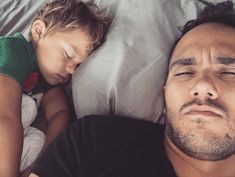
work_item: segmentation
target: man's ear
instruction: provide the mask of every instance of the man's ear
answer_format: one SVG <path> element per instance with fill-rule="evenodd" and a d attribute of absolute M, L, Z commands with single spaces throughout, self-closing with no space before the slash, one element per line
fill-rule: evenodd
<path fill-rule="evenodd" d="M 46 26 L 45 22 L 39 19 L 38 19 L 34 21 L 32 25 L 31 30 L 32 37 L 34 41 L 37 41 L 41 38 L 46 34 Z"/>

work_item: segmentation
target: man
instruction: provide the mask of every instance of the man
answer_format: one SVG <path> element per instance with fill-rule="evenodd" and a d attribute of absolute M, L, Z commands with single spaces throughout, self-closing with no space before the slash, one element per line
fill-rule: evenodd
<path fill-rule="evenodd" d="M 226 177 L 235 177 L 235 171 L 234 165 L 235 161 L 235 48 L 235 16 L 231 1 L 215 5 L 209 4 L 197 19 L 186 24 L 183 30 L 183 35 L 177 42 L 172 51 L 167 81 L 165 86 L 166 112 L 166 127 L 148 122 L 120 117 L 106 116 L 88 116 L 78 121 L 61 135 L 57 138 L 45 152 L 34 167 L 32 176 L 49 177 L 86 177 L 90 176 L 115 177 Z"/>

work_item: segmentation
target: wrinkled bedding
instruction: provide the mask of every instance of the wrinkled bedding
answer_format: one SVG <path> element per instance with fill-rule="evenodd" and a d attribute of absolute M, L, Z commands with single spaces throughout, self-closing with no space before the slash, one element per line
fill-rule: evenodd
<path fill-rule="evenodd" d="M 72 84 L 73 100 L 77 118 L 90 114 L 111 114 L 128 116 L 139 119 L 143 119 L 155 122 L 161 121 L 164 106 L 163 93 L 163 86 L 166 78 L 168 57 L 172 45 L 180 33 L 180 27 L 187 21 L 196 17 L 203 5 L 196 0 L 146 0 L 142 1 L 132 0 L 92 0 L 100 7 L 104 7 L 108 8 L 113 19 L 105 43 L 88 58 L 77 70 L 73 77 Z M 0 35 L 5 35 L 12 34 L 17 31 L 22 32 L 27 38 L 30 24 L 33 18 L 35 11 L 47 1 L 45 0 L 0 0 Z M 223 0 L 210 0 L 213 2 L 220 2 Z"/>

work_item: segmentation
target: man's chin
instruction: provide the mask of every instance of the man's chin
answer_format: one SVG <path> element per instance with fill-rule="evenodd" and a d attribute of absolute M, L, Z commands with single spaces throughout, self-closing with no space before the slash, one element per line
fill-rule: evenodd
<path fill-rule="evenodd" d="M 214 132 L 208 129 L 202 128 L 204 129 L 199 129 L 195 128 L 195 129 L 188 132 L 181 132 L 180 130 L 176 130 L 170 126 L 168 124 L 167 135 L 173 144 L 181 151 L 185 154 L 193 158 L 200 160 L 216 161 L 225 159 L 229 157 L 235 153 L 235 138 L 232 137 L 227 134 L 222 135 L 218 135 L 218 132 Z"/>

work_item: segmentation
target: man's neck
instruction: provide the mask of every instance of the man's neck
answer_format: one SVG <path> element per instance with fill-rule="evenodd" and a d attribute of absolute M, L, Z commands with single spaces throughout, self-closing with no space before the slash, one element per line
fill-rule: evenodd
<path fill-rule="evenodd" d="M 178 177 L 235 177 L 235 168 L 234 163 L 235 165 L 235 159 L 234 155 L 224 160 L 218 161 L 204 161 L 193 158 L 187 155 L 182 152 L 171 142 L 169 138 L 165 135 L 165 146 L 167 155 L 173 166 L 176 173 Z"/>

